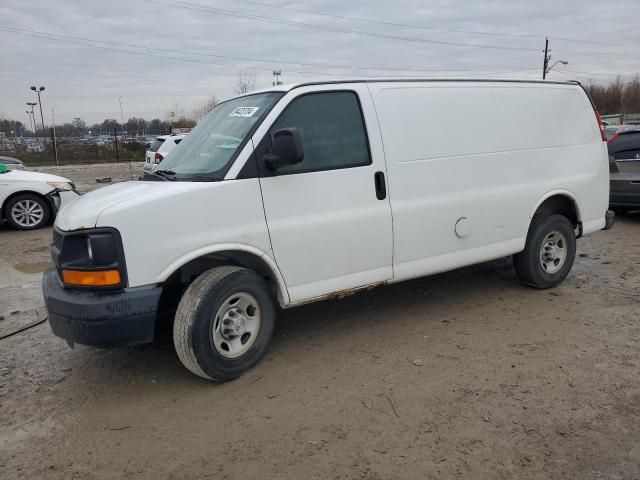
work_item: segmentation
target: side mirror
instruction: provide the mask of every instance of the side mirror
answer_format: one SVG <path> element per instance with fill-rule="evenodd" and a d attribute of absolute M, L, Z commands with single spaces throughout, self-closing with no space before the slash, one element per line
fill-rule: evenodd
<path fill-rule="evenodd" d="M 264 155 L 265 166 L 271 170 L 275 170 L 284 166 L 296 164 L 302 162 L 304 156 L 304 152 L 301 137 L 297 128 L 288 128 L 275 131 L 272 137 L 273 153 Z"/>

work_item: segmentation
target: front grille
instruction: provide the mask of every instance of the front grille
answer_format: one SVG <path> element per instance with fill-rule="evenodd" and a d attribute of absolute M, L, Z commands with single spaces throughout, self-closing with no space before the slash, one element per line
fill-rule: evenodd
<path fill-rule="evenodd" d="M 62 250 L 63 238 L 63 236 L 61 232 L 54 228 L 53 233 L 53 246 L 57 248 L 59 252 L 60 251 Z"/>

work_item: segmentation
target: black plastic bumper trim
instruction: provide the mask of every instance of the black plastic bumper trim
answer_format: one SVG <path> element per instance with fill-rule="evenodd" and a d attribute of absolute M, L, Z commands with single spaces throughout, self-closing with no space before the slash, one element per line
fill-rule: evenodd
<path fill-rule="evenodd" d="M 64 339 L 68 342 L 99 347 L 113 347 L 153 342 L 159 300 L 163 287 L 153 287 L 111 292 L 64 289 L 54 268 L 44 272 L 42 287 L 49 318 L 49 323 L 54 334 Z"/>
<path fill-rule="evenodd" d="M 611 229 L 614 225 L 615 221 L 615 213 L 611 210 L 607 210 L 606 214 L 605 215 L 605 226 L 602 230 L 607 230 Z"/>

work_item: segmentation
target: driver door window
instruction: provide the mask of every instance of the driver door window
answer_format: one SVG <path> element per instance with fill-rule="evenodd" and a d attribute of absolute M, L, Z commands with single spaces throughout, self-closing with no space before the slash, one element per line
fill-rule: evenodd
<path fill-rule="evenodd" d="M 308 172 L 361 166 L 370 164 L 371 160 L 363 118 L 358 99 L 354 92 L 340 91 L 308 94 L 300 96 L 291 102 L 272 126 L 269 133 L 270 139 L 275 131 L 285 128 L 297 128 L 301 135 L 304 151 L 304 160 L 300 163 L 277 169 L 277 175 Z"/>

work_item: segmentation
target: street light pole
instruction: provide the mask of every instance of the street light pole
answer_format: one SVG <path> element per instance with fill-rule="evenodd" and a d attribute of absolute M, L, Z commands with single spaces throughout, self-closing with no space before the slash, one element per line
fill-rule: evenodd
<path fill-rule="evenodd" d="M 39 141 L 38 133 L 37 135 L 37 129 L 34 111 L 34 106 L 38 104 L 35 102 L 27 102 L 26 104 L 31 107 L 31 111 L 26 112 L 31 114 L 30 120 L 33 120 L 33 128 L 34 134 Z"/>
<path fill-rule="evenodd" d="M 118 97 L 120 107 L 121 117 L 122 130 L 124 131 L 124 120 L 122 106 L 122 97 Z"/>
<path fill-rule="evenodd" d="M 565 60 L 557 60 L 557 61 L 547 68 L 547 73 L 548 73 L 559 63 L 563 65 L 567 65 L 569 62 Z M 551 59 L 551 57 L 548 58 Z"/>
<path fill-rule="evenodd" d="M 44 91 L 45 87 L 40 85 L 39 89 L 35 86 L 31 86 L 31 90 L 35 91 L 37 94 L 39 102 L 38 101 L 39 104 L 41 119 L 43 134 L 44 136 L 45 134 L 45 130 L 43 116 L 42 105 L 40 92 Z"/>

